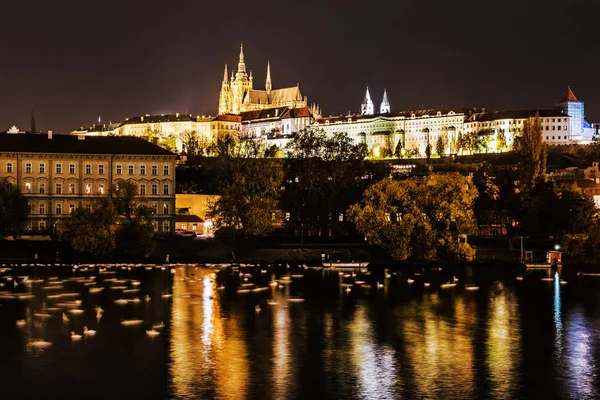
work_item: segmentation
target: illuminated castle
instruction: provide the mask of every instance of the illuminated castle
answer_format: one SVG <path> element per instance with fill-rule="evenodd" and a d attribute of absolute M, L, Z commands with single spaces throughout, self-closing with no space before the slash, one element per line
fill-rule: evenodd
<path fill-rule="evenodd" d="M 226 64 L 219 99 L 218 115 L 231 114 L 239 115 L 243 112 L 276 108 L 280 107 L 297 108 L 307 107 L 307 97 L 303 96 L 298 86 L 279 89 L 272 89 L 270 63 L 267 66 L 267 75 L 264 90 L 260 90 L 254 89 L 252 73 L 247 74 L 242 45 L 240 52 L 237 72 L 229 78 Z M 317 106 L 312 106 L 310 111 L 318 114 Z"/>

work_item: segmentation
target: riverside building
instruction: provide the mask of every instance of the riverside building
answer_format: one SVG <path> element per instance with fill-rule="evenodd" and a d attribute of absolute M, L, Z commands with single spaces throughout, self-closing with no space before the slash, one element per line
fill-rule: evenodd
<path fill-rule="evenodd" d="M 153 210 L 153 225 L 156 233 L 171 233 L 175 227 L 175 163 L 177 156 L 171 152 L 142 139 L 134 137 L 97 137 L 53 135 L 51 131 L 46 135 L 38 134 L 0 134 L 0 176 L 19 187 L 29 202 L 30 214 L 26 229 L 31 233 L 55 233 L 57 225 L 77 208 L 92 208 L 95 200 L 107 194 L 111 186 L 123 181 L 133 182 L 139 189 L 139 200 L 147 203 Z"/>

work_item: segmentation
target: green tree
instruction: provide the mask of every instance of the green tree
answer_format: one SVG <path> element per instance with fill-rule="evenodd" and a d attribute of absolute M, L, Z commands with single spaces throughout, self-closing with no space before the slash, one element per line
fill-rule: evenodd
<path fill-rule="evenodd" d="M 120 181 L 112 187 L 107 195 L 99 198 L 95 201 L 90 210 L 86 209 L 77 209 L 65 222 L 66 237 L 75 250 L 85 252 L 104 257 L 109 257 L 116 248 L 133 254 L 144 255 L 153 251 L 154 247 L 152 219 L 152 209 L 145 204 L 145 200 L 137 196 L 137 186 L 127 181 Z"/>
<path fill-rule="evenodd" d="M 446 144 L 446 138 L 442 135 L 441 135 L 437 138 L 435 149 L 436 147 L 436 154 L 441 157 L 442 156 L 445 154 Z"/>
<path fill-rule="evenodd" d="M 506 138 L 505 131 L 504 129 L 500 129 L 496 135 L 496 150 L 500 152 L 503 151 L 506 147 L 507 143 Z"/>
<path fill-rule="evenodd" d="M 7 178 L 0 178 L 0 235 L 17 234 L 20 232 L 27 219 L 29 212 L 29 208 L 27 200 L 21 191 L 19 187 L 10 183 Z"/>
<path fill-rule="evenodd" d="M 154 229 L 152 225 L 152 209 L 146 204 L 146 200 L 138 197 L 138 188 L 134 183 L 127 181 L 120 181 L 112 187 L 109 193 L 110 198 L 118 215 L 125 220 L 120 226 L 117 232 L 117 245 L 121 250 L 140 255 L 150 254 L 154 249 Z"/>
<path fill-rule="evenodd" d="M 303 232 L 314 232 L 324 236 L 328 235 L 329 229 L 336 225 L 343 225 L 345 221 L 340 221 L 339 214 L 344 214 L 349 206 L 359 200 L 362 192 L 371 178 L 366 171 L 364 160 L 368 152 L 365 143 L 356 144 L 344 133 L 337 133 L 328 137 L 322 130 L 308 129 L 298 133 L 286 147 L 289 156 L 286 162 L 285 188 L 282 200 L 282 209 L 291 215 L 288 227 Z"/>
<path fill-rule="evenodd" d="M 200 148 L 200 141 L 198 135 L 196 131 L 191 131 L 187 130 L 182 133 L 181 137 L 182 147 L 182 151 L 188 158 L 188 160 L 193 159 L 200 154 L 201 149 Z"/>
<path fill-rule="evenodd" d="M 385 179 L 369 187 L 365 192 L 361 202 L 350 207 L 350 217 L 356 225 L 357 230 L 363 234 L 371 244 L 381 245 L 395 260 L 470 260 L 474 254 L 474 250 L 460 238 L 475 232 L 475 219 L 473 211 L 473 203 L 477 195 L 477 191 L 472 183 L 465 177 L 457 173 L 438 173 L 423 177 L 414 177 L 399 181 Z"/>
<path fill-rule="evenodd" d="M 117 219 L 117 213 L 113 203 L 107 195 L 97 200 L 91 209 L 83 208 L 76 209 L 65 222 L 66 237 L 74 250 L 88 253 L 105 258 L 109 258 L 112 254 L 115 248 L 116 244 L 114 229 Z"/>
<path fill-rule="evenodd" d="M 537 181 L 544 180 L 546 169 L 546 145 L 543 141 L 542 136 L 542 128 L 541 121 L 537 112 L 534 118 L 530 118 L 524 122 L 523 131 L 519 141 L 518 152 L 520 156 L 519 167 L 521 177 L 520 182 L 523 189 L 526 190 L 532 189 Z"/>
<path fill-rule="evenodd" d="M 255 158 L 253 152 L 242 148 L 233 137 L 222 137 L 217 143 L 216 150 L 219 155 L 217 159 L 218 188 L 219 198 L 210 207 L 210 215 L 218 229 L 230 228 L 235 229 L 247 236 L 264 236 L 272 232 L 273 214 L 277 217 L 279 206 L 279 199 L 283 176 L 282 164 L 279 160 L 259 158 Z"/>

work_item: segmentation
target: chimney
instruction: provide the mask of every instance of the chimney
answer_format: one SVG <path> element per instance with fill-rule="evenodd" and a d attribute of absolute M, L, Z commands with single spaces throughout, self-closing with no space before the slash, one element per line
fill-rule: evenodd
<path fill-rule="evenodd" d="M 46 135 L 48 135 L 48 139 L 52 139 L 53 135 L 53 131 L 52 130 L 48 130 L 48 134 Z"/>
<path fill-rule="evenodd" d="M 85 135 L 77 135 L 78 139 L 78 140 L 82 141 L 85 140 Z"/>

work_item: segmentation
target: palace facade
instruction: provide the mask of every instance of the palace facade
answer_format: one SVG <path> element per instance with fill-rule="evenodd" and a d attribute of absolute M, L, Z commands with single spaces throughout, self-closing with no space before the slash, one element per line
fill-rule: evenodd
<path fill-rule="evenodd" d="M 30 212 L 27 230 L 32 233 L 54 233 L 58 224 L 77 208 L 91 208 L 99 197 L 106 195 L 111 187 L 121 181 L 132 181 L 139 189 L 139 200 L 147 203 L 154 211 L 153 225 L 156 232 L 167 233 L 173 232 L 175 225 L 175 163 L 177 156 L 171 152 L 142 139 L 134 137 L 95 137 L 60 135 L 53 135 L 51 131 L 47 134 L 0 134 L 0 176 L 19 187 L 29 202 Z"/>

